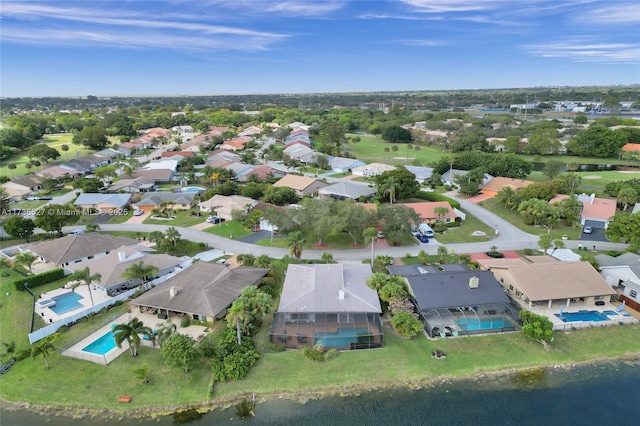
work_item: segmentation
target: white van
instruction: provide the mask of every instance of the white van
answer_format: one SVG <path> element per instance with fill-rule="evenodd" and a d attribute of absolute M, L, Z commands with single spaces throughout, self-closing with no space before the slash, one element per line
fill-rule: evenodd
<path fill-rule="evenodd" d="M 434 232 L 432 228 L 427 224 L 425 223 L 421 223 L 423 224 L 420 224 L 418 229 L 420 233 L 430 238 L 434 237 Z"/>
<path fill-rule="evenodd" d="M 84 232 L 84 230 L 82 229 L 76 229 L 69 232 L 70 235 L 80 234 L 83 234 Z"/>

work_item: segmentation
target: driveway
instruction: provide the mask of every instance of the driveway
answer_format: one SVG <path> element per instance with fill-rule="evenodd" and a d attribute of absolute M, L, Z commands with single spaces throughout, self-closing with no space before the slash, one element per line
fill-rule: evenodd
<path fill-rule="evenodd" d="M 246 243 L 255 244 L 257 241 L 265 239 L 271 239 L 271 231 L 261 230 L 248 235 L 237 239 L 239 241 Z M 273 238 L 285 238 L 285 235 L 274 235 Z"/>
<path fill-rule="evenodd" d="M 128 224 L 141 224 L 145 219 L 149 217 L 152 213 L 151 211 L 145 211 L 142 215 L 138 216 L 133 216 L 124 223 Z"/>

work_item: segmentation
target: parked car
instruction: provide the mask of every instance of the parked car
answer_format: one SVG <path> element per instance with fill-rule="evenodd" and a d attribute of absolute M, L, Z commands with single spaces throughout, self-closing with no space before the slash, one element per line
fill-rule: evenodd
<path fill-rule="evenodd" d="M 226 220 L 217 216 L 209 216 L 208 218 L 207 216 L 206 222 L 209 223 L 217 224 L 221 223 L 225 221 Z"/>
<path fill-rule="evenodd" d="M 385 237 L 385 236 L 384 232 L 380 231 L 378 231 L 377 234 L 377 238 L 382 239 L 386 238 Z"/>
<path fill-rule="evenodd" d="M 583 230 L 583 233 L 587 234 L 591 234 L 593 231 L 592 227 L 590 226 L 585 226 Z"/>
<path fill-rule="evenodd" d="M 69 232 L 70 235 L 75 234 L 80 234 L 84 233 L 84 230 L 82 229 L 76 229 Z"/>
<path fill-rule="evenodd" d="M 215 262 L 218 264 L 220 264 L 225 266 L 229 266 L 229 264 L 226 259 L 220 259 Z"/>
<path fill-rule="evenodd" d="M 419 241 L 423 243 L 427 243 L 429 242 L 429 238 L 425 235 L 421 234 L 418 234 L 416 237 Z"/>
<path fill-rule="evenodd" d="M 133 215 L 136 216 L 140 216 L 144 214 L 144 211 L 142 210 L 136 209 L 135 211 L 134 209 Z"/>

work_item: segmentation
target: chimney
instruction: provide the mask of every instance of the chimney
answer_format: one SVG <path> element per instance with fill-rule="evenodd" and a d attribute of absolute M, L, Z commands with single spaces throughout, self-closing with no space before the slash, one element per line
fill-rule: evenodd
<path fill-rule="evenodd" d="M 118 258 L 119 262 L 121 262 L 125 261 L 126 257 L 126 255 L 124 251 L 118 251 Z"/>
<path fill-rule="evenodd" d="M 469 287 L 470 289 L 474 289 L 478 288 L 479 284 L 479 277 L 477 276 L 473 276 L 469 278 Z"/>
<path fill-rule="evenodd" d="M 178 292 L 178 289 L 175 287 L 171 287 L 169 293 L 170 291 L 170 297 L 172 298 L 176 296 Z"/>
<path fill-rule="evenodd" d="M 345 293 L 344 289 L 340 289 L 339 292 L 339 298 L 340 300 L 344 300 L 345 298 Z"/>

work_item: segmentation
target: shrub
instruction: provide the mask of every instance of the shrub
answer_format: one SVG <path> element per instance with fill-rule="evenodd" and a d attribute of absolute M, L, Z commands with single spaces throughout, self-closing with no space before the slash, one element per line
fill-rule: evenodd
<path fill-rule="evenodd" d="M 523 251 L 524 254 L 528 256 L 532 255 L 534 254 L 534 250 L 530 248 L 525 248 Z"/>
<path fill-rule="evenodd" d="M 414 195 L 415 198 L 419 198 L 428 201 L 445 201 L 449 203 L 453 208 L 460 209 L 460 204 L 458 201 L 436 192 L 430 192 L 418 191 L 418 193 Z"/>
<path fill-rule="evenodd" d="M 60 268 L 53 270 L 47 271 L 40 274 L 28 276 L 27 277 L 18 279 L 13 283 L 15 290 L 20 291 L 25 291 L 25 284 L 30 288 L 32 288 L 46 284 L 57 280 L 65 277 L 64 270 Z"/>
<path fill-rule="evenodd" d="M 244 379 L 260 356 L 258 352 L 255 348 L 253 340 L 245 336 L 240 346 L 238 345 L 235 330 L 231 328 L 227 328 L 220 337 L 211 364 L 212 366 L 213 380 L 222 382 L 230 380 L 239 380 Z"/>
<path fill-rule="evenodd" d="M 269 352 L 281 352 L 285 351 L 286 348 L 284 344 L 282 344 L 267 342 L 264 346 L 265 350 Z"/>
<path fill-rule="evenodd" d="M 328 361 L 336 358 L 339 354 L 336 349 L 326 350 L 320 341 L 312 347 L 307 347 L 303 348 L 302 352 L 305 357 L 313 361 L 322 362 Z"/>
<path fill-rule="evenodd" d="M 410 338 L 414 337 L 420 333 L 423 327 L 421 321 L 416 318 L 409 312 L 404 311 L 400 311 L 393 316 L 391 320 L 391 324 L 398 333 L 405 337 Z"/>
<path fill-rule="evenodd" d="M 191 325 L 191 319 L 190 317 L 185 315 L 185 316 L 182 317 L 181 320 L 180 324 L 182 328 L 185 328 Z"/>

